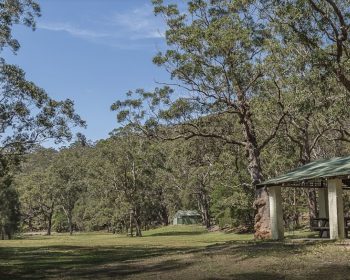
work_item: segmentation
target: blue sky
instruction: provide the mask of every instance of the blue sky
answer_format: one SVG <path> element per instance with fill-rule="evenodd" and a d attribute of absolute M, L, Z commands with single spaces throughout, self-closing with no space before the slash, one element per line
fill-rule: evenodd
<path fill-rule="evenodd" d="M 21 44 L 21 48 L 16 56 L 9 51 L 5 51 L 4 56 L 7 62 L 16 64 L 26 71 L 28 79 L 34 81 L 38 86 L 42 87 L 55 99 L 64 99 L 69 98 L 74 100 L 76 110 L 87 123 L 87 129 L 81 131 L 92 141 L 108 137 L 108 133 L 117 126 L 115 114 L 110 111 L 110 106 L 114 101 L 124 98 L 124 94 L 130 89 L 143 88 L 150 90 L 156 86 L 156 81 L 163 82 L 169 79 L 168 74 L 162 69 L 152 64 L 152 57 L 160 50 L 165 49 L 164 36 L 165 26 L 161 18 L 155 17 L 149 0 L 41 0 L 42 17 L 38 18 L 36 31 L 32 32 L 29 28 L 19 26 L 14 29 L 14 34 Z"/>

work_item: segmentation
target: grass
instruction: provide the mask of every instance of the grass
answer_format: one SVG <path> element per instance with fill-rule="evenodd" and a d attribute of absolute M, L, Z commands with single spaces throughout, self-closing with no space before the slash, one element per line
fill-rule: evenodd
<path fill-rule="evenodd" d="M 286 242 L 256 242 L 250 234 L 237 235 L 217 232 L 209 233 L 203 228 L 199 226 L 171 226 L 144 232 L 143 238 L 133 238 L 109 234 L 95 233 L 76 234 L 72 236 L 61 234 L 50 236 L 28 236 L 21 239 L 0 241 L 0 279 L 181 279 L 321 279 L 350 279 L 350 248 L 347 243 L 313 242 L 296 242 L 291 238 L 310 235 L 305 232 L 296 232 L 294 236 L 290 234 Z"/>

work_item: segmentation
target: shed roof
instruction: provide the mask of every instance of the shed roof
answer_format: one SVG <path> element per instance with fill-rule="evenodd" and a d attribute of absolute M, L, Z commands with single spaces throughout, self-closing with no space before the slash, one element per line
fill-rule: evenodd
<path fill-rule="evenodd" d="M 320 179 L 324 179 L 332 177 L 341 177 L 343 178 L 350 175 L 350 156 L 345 157 L 339 157 L 328 159 L 317 160 L 297 168 L 287 173 L 258 184 L 258 187 L 272 185 L 279 185 L 287 183 L 293 184 L 304 181 Z"/>
<path fill-rule="evenodd" d="M 179 217 L 190 216 L 202 216 L 195 210 L 181 210 L 177 211 L 174 217 L 179 218 Z"/>

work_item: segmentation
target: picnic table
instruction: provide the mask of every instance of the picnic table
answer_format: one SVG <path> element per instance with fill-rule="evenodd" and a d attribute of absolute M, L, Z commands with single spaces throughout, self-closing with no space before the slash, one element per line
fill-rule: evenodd
<path fill-rule="evenodd" d="M 329 218 L 315 218 L 311 220 L 311 230 L 320 232 L 319 233 L 319 236 L 320 238 L 325 237 L 329 237 Z M 345 217 L 344 219 L 344 223 L 345 237 L 348 238 L 348 234 L 350 227 L 350 217 Z"/>

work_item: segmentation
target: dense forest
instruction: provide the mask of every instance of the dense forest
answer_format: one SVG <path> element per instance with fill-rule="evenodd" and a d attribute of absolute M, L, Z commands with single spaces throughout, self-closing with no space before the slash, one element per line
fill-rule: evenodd
<path fill-rule="evenodd" d="M 133 223 L 137 237 L 141 236 L 143 230 L 161 225 L 167 225 L 176 211 L 182 209 L 196 209 L 202 216 L 204 224 L 209 228 L 214 224 L 241 232 L 255 231 L 256 238 L 269 238 L 269 210 L 267 189 L 263 188 L 256 192 L 255 184 L 318 158 L 329 158 L 349 154 L 350 132 L 349 128 L 350 82 L 349 52 L 350 0 L 189 0 L 186 9 L 179 9 L 175 1 L 153 0 L 155 15 L 163 18 L 167 25 L 166 37 L 167 50 L 158 53 L 152 61 L 169 73 L 173 83 L 162 84 L 152 91 L 137 89 L 127 93 L 125 99 L 116 101 L 111 107 L 117 116 L 116 128 L 107 139 L 92 143 L 81 134 L 73 138 L 71 127 L 86 125 L 74 111 L 72 100 L 55 101 L 42 89 L 26 80 L 24 71 L 0 58 L 0 126 L 0 173 L 0 224 L 3 238 L 10 237 L 17 231 L 75 231 L 107 230 L 111 232 L 127 232 Z M 12 36 L 12 25 L 21 23 L 35 29 L 35 18 L 41 14 L 38 4 L 30 0 L 0 1 L 0 53 L 6 47 L 18 52 L 19 44 Z M 316 191 L 312 189 L 283 189 L 285 225 L 291 228 L 299 227 L 304 221 L 317 215 Z M 58 143 L 72 141 L 60 149 L 44 148 L 40 145 L 47 139 L 53 139 Z"/>

